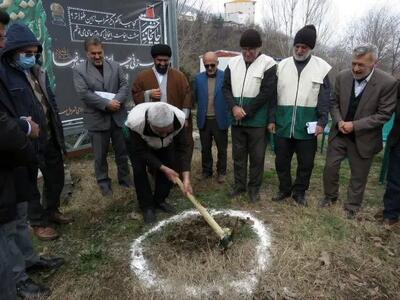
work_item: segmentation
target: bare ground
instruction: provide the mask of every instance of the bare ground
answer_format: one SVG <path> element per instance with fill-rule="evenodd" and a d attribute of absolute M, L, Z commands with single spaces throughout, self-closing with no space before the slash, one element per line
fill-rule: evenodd
<path fill-rule="evenodd" d="M 271 202 L 272 195 L 277 191 L 277 180 L 273 165 L 273 155 L 267 150 L 264 185 L 261 202 L 250 205 L 245 197 L 233 200 L 229 199 L 226 194 L 232 181 L 231 167 L 228 173 L 228 183 L 220 186 L 215 179 L 204 181 L 200 180 L 200 153 L 196 149 L 193 164 L 193 184 L 196 195 L 209 208 L 233 208 L 251 212 L 265 223 L 272 231 L 271 261 L 268 270 L 259 276 L 259 283 L 253 295 L 247 298 L 260 299 L 400 299 L 399 283 L 400 279 L 400 230 L 388 231 L 372 217 L 381 207 L 384 186 L 378 183 L 378 179 L 382 155 L 378 156 L 375 160 L 365 195 L 364 209 L 357 220 L 346 220 L 340 204 L 325 210 L 320 210 L 315 207 L 322 194 L 322 173 L 325 155 L 318 154 L 309 192 L 309 205 L 306 209 L 295 206 L 291 200 L 283 204 Z M 73 214 L 76 220 L 72 225 L 57 227 L 63 236 L 54 242 L 35 242 L 39 253 L 63 255 L 68 262 L 57 273 L 37 275 L 37 279 L 49 285 L 53 291 L 52 299 L 191 299 L 183 291 L 165 292 L 151 290 L 144 288 L 130 269 L 130 246 L 133 240 L 149 229 L 141 220 L 130 219 L 129 214 L 137 209 L 134 191 L 125 189 L 113 183 L 114 194 L 113 198 L 102 198 L 95 183 L 92 161 L 90 157 L 67 161 L 75 182 L 73 194 L 63 207 L 64 211 Z M 248 268 L 254 251 L 255 237 L 249 233 L 241 235 L 227 256 L 222 255 L 215 247 L 215 240 L 206 238 L 213 235 L 206 226 L 198 220 L 191 220 L 177 225 L 146 241 L 146 256 L 158 272 L 179 286 L 183 282 L 189 281 L 200 286 L 221 278 L 221 274 L 227 274 L 227 280 L 237 277 L 240 269 Z M 191 203 L 182 197 L 178 190 L 174 189 L 169 199 L 181 211 L 192 208 Z M 222 295 L 217 294 L 205 295 L 201 299 L 243 299 L 244 295 L 229 291 Z M 349 176 L 348 166 L 345 161 L 341 175 L 341 198 L 344 199 Z M 111 177 L 116 181 L 115 167 L 110 156 Z M 159 219 L 168 218 L 167 214 L 159 214 Z M 200 241 L 200 245 L 193 246 L 193 240 Z M 243 232 L 247 232 L 245 224 Z"/>

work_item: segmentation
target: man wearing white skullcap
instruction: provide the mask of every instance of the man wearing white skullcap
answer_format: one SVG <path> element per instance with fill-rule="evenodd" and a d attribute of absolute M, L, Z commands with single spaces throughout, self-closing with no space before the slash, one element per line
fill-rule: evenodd
<path fill-rule="evenodd" d="M 146 223 L 152 223 L 156 221 L 155 209 L 159 209 L 165 212 L 172 213 L 175 211 L 173 207 L 165 201 L 168 196 L 173 183 L 179 177 L 179 173 L 182 172 L 184 185 L 186 193 L 192 193 L 192 189 L 190 179 L 190 171 L 191 149 L 190 142 L 187 138 L 185 123 L 185 113 L 179 109 L 169 104 L 161 102 L 150 102 L 137 105 L 129 113 L 126 125 L 130 130 L 127 145 L 128 151 L 133 167 L 135 187 L 138 201 Z M 148 167 L 155 171 L 155 182 L 154 193 L 152 192 L 148 177 L 147 170 Z"/>

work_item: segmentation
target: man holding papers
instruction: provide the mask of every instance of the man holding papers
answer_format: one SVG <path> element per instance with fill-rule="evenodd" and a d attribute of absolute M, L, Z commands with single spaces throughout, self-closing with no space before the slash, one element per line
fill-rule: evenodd
<path fill-rule="evenodd" d="M 105 196 L 112 195 L 111 180 L 108 176 L 107 156 L 110 140 L 111 139 L 115 154 L 115 159 L 118 170 L 118 180 L 119 184 L 126 187 L 130 187 L 132 183 L 129 171 L 127 153 L 122 131 L 122 127 L 127 117 L 127 113 L 125 105 L 128 95 L 128 87 L 126 77 L 118 63 L 104 59 L 104 51 L 103 46 L 99 38 L 95 37 L 90 37 L 85 42 L 85 48 L 87 55 L 87 60 L 77 66 L 74 70 L 74 84 L 78 95 L 84 104 L 84 119 L 85 125 L 89 133 L 95 158 L 95 169 L 96 177 L 101 193 Z"/>
<path fill-rule="evenodd" d="M 272 201 L 282 201 L 291 196 L 300 205 L 306 205 L 305 192 L 308 188 L 314 164 L 314 159 L 317 148 L 317 136 L 323 132 L 328 120 L 330 86 L 327 74 L 332 67 L 320 58 L 311 54 L 316 42 L 316 28 L 312 25 L 308 25 L 298 31 L 294 39 L 293 56 L 285 59 L 279 63 L 277 73 L 278 79 L 277 96 L 277 104 L 276 111 L 271 119 L 273 123 L 269 124 L 269 131 L 275 134 L 276 169 L 280 182 L 279 191 Z M 291 161 L 294 153 L 296 153 L 298 163 L 296 181 L 292 185 L 291 170 Z"/>

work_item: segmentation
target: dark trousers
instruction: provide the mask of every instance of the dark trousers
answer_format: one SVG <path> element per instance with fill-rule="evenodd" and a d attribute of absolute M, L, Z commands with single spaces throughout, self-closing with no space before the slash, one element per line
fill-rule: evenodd
<path fill-rule="evenodd" d="M 231 130 L 232 134 L 232 149 L 234 165 L 234 179 L 235 189 L 246 190 L 248 161 L 249 161 L 249 180 L 247 185 L 250 190 L 258 192 L 262 183 L 264 168 L 265 153 L 267 142 L 266 127 L 245 127 L 233 126 Z"/>
<path fill-rule="evenodd" d="M 8 237 L 7 226 L 0 223 L 0 300 L 12 300 L 16 299 L 16 283 L 14 277 L 13 271 L 12 270 L 13 266 L 12 261 L 13 263 L 13 254 L 10 248 Z"/>
<path fill-rule="evenodd" d="M 148 176 L 147 169 L 148 166 L 144 158 L 136 157 L 134 153 L 130 154 L 130 158 L 133 165 L 134 180 L 136 193 L 140 208 L 143 211 L 150 208 L 155 208 L 167 198 L 172 187 L 172 183 L 161 170 L 150 170 L 154 172 L 155 181 L 154 194 L 152 191 Z M 172 168 L 174 161 L 174 156 L 173 143 L 169 146 L 159 150 L 152 150 L 162 163 L 164 165 L 170 168 Z"/>
<path fill-rule="evenodd" d="M 217 147 L 217 173 L 221 175 L 226 175 L 227 159 L 228 131 L 219 129 L 217 122 L 215 118 L 207 118 L 203 128 L 199 130 L 200 135 L 202 158 L 202 170 L 203 174 L 212 175 L 213 171 L 212 143 L 214 138 L 215 143 Z"/>
<path fill-rule="evenodd" d="M 361 206 L 370 168 L 372 163 L 373 157 L 368 158 L 364 158 L 359 155 L 354 139 L 341 135 L 337 135 L 328 144 L 326 160 L 323 176 L 323 181 L 325 197 L 331 200 L 335 200 L 338 198 L 339 188 L 339 174 L 341 163 L 343 160 L 347 158 L 350 166 L 351 176 L 347 193 L 347 198 L 344 204 L 344 209 L 349 210 L 358 211 Z"/>
<path fill-rule="evenodd" d="M 107 156 L 111 139 L 115 155 L 115 161 L 117 166 L 118 178 L 119 183 L 131 183 L 130 174 L 128 164 L 128 157 L 124 138 L 122 128 L 118 127 L 113 119 L 111 121 L 111 127 L 109 130 L 101 131 L 90 131 L 89 134 L 94 154 L 95 162 L 95 171 L 97 182 L 100 184 L 105 184 L 109 185 L 111 181 L 108 175 L 108 171 Z"/>
<path fill-rule="evenodd" d="M 47 226 L 47 219 L 49 214 L 58 210 L 60 203 L 60 196 L 64 186 L 64 164 L 61 150 L 58 146 L 53 138 L 51 138 L 46 146 L 44 156 L 44 161 L 39 163 L 39 167 L 43 176 L 43 183 L 42 203 L 40 193 L 37 187 L 37 178 L 38 168 L 30 168 L 29 173 L 30 179 L 33 185 L 32 189 L 33 191 L 32 199 L 17 199 L 20 201 L 29 201 L 28 212 L 29 221 L 32 226 Z"/>
<path fill-rule="evenodd" d="M 390 149 L 389 164 L 386 189 L 383 200 L 384 204 L 384 218 L 391 219 L 398 219 L 400 215 L 400 142 L 399 142 Z"/>
<path fill-rule="evenodd" d="M 279 189 L 280 191 L 288 194 L 293 192 L 293 194 L 304 195 L 305 191 L 308 190 L 311 176 L 314 165 L 314 160 L 317 147 L 317 141 L 316 137 L 306 140 L 302 140 L 291 138 L 286 138 L 275 135 L 275 165 L 279 180 Z M 291 168 L 291 164 L 294 153 L 296 154 L 298 164 L 297 169 L 295 183 L 292 186 Z"/>

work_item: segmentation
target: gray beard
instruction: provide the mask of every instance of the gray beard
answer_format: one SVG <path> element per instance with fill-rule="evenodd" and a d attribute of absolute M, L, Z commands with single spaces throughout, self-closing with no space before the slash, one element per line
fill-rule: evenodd
<path fill-rule="evenodd" d="M 310 57 L 311 53 L 311 51 L 309 52 L 305 55 L 303 56 L 299 56 L 294 53 L 293 54 L 294 59 L 297 61 L 301 62 L 306 60 Z"/>

